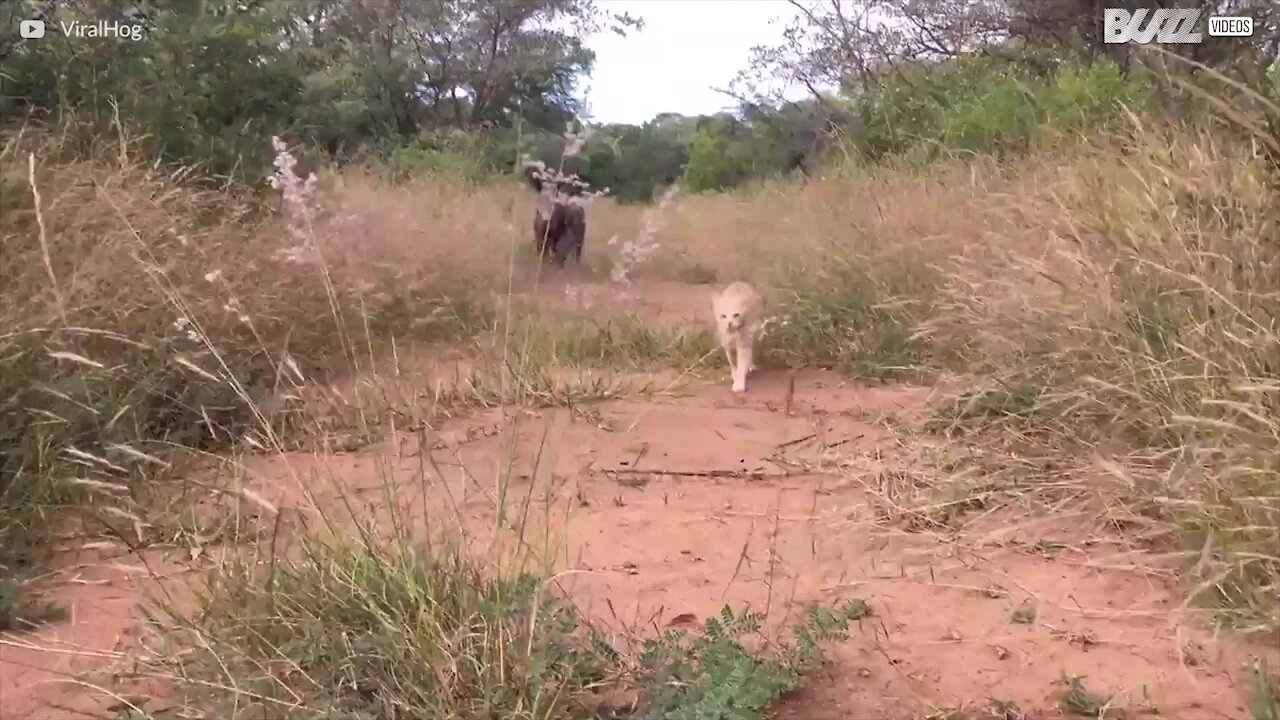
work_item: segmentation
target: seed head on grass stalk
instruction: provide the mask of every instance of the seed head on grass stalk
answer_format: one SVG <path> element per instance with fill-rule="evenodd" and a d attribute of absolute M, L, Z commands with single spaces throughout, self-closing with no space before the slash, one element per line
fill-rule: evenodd
<path fill-rule="evenodd" d="M 273 164 L 276 169 L 267 181 L 272 188 L 281 191 L 287 230 L 299 245 L 281 251 L 280 256 L 284 259 L 300 263 L 306 255 L 307 246 L 313 245 L 313 228 L 318 209 L 318 180 L 315 173 L 310 173 L 305 180 L 295 173 L 296 161 L 285 142 L 273 135 L 271 142 L 276 154 Z"/>
<path fill-rule="evenodd" d="M 676 197 L 680 191 L 679 184 L 673 184 L 664 193 L 657 206 L 651 208 L 644 214 L 639 232 L 636 237 L 619 243 L 616 235 L 607 244 L 617 249 L 611 271 L 611 279 L 616 283 L 626 286 L 630 284 L 634 270 L 654 255 L 660 246 L 656 236 L 664 225 Z"/>
<path fill-rule="evenodd" d="M 297 163 L 286 143 L 277 136 L 272 136 L 272 146 L 277 153 L 273 162 L 276 169 L 267 181 L 274 189 L 281 190 L 287 230 L 298 244 L 279 252 L 276 258 L 291 262 L 313 262 L 320 268 L 331 315 L 339 332 L 344 350 L 353 369 L 358 368 L 354 345 L 351 340 L 337 300 L 337 293 L 330 271 L 321 254 L 317 241 L 315 229 L 320 207 L 318 188 L 318 179 L 313 171 L 304 181 L 294 171 Z"/>

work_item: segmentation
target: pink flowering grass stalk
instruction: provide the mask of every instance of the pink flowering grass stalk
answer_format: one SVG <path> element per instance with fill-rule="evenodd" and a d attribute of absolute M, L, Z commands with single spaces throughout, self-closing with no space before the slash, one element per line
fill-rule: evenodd
<path fill-rule="evenodd" d="M 658 235 L 665 225 L 680 189 L 679 184 L 673 184 L 664 193 L 657 205 L 647 210 L 642 218 L 640 230 L 634 238 L 619 243 L 616 236 L 610 239 L 608 244 L 616 249 L 611 268 L 611 278 L 616 284 L 629 285 L 636 270 L 650 259 L 659 249 Z"/>

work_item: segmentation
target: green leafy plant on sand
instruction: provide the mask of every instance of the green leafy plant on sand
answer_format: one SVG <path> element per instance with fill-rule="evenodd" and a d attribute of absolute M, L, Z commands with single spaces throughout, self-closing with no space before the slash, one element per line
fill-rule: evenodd
<path fill-rule="evenodd" d="M 747 720 L 758 717 L 782 695 L 797 688 L 804 673 L 821 663 L 821 643 L 845 637 L 849 623 L 867 616 L 870 610 L 862 600 L 851 600 L 836 609 L 813 607 L 804 622 L 793 629 L 794 641 L 765 653 L 753 653 L 742 642 L 745 637 L 760 634 L 764 616 L 748 610 L 737 614 L 726 604 L 718 618 L 708 618 L 700 635 L 692 636 L 672 629 L 659 639 L 646 641 L 640 659 L 642 681 L 649 703 L 648 710 L 642 717 L 648 720 Z"/>

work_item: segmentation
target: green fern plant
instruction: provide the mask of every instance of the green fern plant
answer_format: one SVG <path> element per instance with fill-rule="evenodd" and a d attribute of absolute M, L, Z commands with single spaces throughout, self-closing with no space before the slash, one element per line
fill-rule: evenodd
<path fill-rule="evenodd" d="M 793 643 L 772 645 L 762 636 L 763 614 L 746 610 L 737 614 L 726 604 L 719 616 L 706 619 L 702 634 L 693 637 L 682 631 L 670 630 L 659 639 L 646 641 L 641 651 L 639 678 L 647 700 L 645 720 L 757 720 L 779 697 L 799 687 L 803 674 L 817 667 L 822 662 L 821 644 L 847 637 L 848 624 L 870 613 L 864 601 L 854 599 L 835 609 L 816 607 L 810 610 L 804 623 L 793 628 Z M 752 651 L 741 642 L 753 634 L 760 639 L 760 650 Z"/>

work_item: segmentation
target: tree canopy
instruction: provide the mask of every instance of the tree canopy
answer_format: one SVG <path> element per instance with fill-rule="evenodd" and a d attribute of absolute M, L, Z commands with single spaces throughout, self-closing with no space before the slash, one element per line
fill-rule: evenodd
<path fill-rule="evenodd" d="M 0 6 L 0 114 L 13 120 L 75 120 L 84 136 L 123 129 L 143 138 L 160 159 L 202 165 L 213 176 L 259 181 L 270 167 L 270 150 L 262 138 L 280 134 L 315 157 L 341 162 L 376 156 L 401 175 L 452 169 L 480 177 L 509 171 L 525 156 L 559 166 L 566 127 L 584 122 L 581 88 L 596 59 L 586 40 L 593 33 L 643 31 L 642 23 L 595 0 L 12 0 Z M 722 91 L 735 110 L 707 117 L 664 113 L 641 125 L 595 124 L 587 147 L 565 167 L 623 201 L 648 202 L 662 186 L 681 179 L 692 192 L 728 189 L 759 178 L 819 169 L 835 146 L 874 162 L 889 156 L 928 156 L 943 150 L 1013 152 L 1027 146 L 1045 126 L 1073 132 L 1151 100 L 1150 86 L 1133 73 L 1133 48 L 1101 43 L 1095 3 L 1066 0 L 788 0 L 797 12 L 775 43 L 755 48 L 740 76 Z M 1280 50 L 1280 9 L 1262 0 L 1199 2 L 1210 12 L 1253 15 L 1254 38 L 1220 38 L 1179 49 L 1197 65 L 1216 67 L 1259 85 Z M 142 24 L 144 39 L 90 39 L 51 32 L 38 42 L 17 39 L 17 19 L 41 18 L 52 24 L 103 20 Z M 786 83 L 808 95 L 798 102 L 780 91 Z"/>

